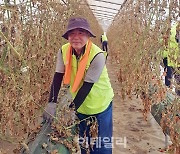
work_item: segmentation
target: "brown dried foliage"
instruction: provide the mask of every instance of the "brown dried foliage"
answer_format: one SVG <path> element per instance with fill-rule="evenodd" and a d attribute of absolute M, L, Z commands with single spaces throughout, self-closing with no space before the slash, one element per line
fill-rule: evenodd
<path fill-rule="evenodd" d="M 18 143 L 25 139 L 33 132 L 33 128 L 39 123 L 38 120 L 42 113 L 41 111 L 44 107 L 48 100 L 51 81 L 53 76 L 57 53 L 63 43 L 67 43 L 61 36 L 65 30 L 68 19 L 73 16 L 78 16 L 85 17 L 90 23 L 95 34 L 100 35 L 102 30 L 93 15 L 91 11 L 87 5 L 86 1 L 76 0 L 68 0 L 66 4 L 55 0 L 31 0 L 33 1 L 24 0 L 16 4 L 16 1 L 11 2 L 3 1 L 0 10 L 0 16 L 2 20 L 0 24 L 1 28 L 0 29 L 1 34 L 0 37 L 0 85 L 1 83 L 0 92 L 0 138 L 6 137 L 13 142 Z M 96 38 L 94 41 L 97 42 Z"/>
<path fill-rule="evenodd" d="M 132 0 L 128 0 L 123 6 L 116 17 L 109 30 L 108 33 L 110 49 L 111 49 L 110 53 L 113 58 L 112 60 L 119 64 L 118 79 L 121 85 L 121 92 L 123 100 L 127 95 L 130 99 L 134 94 L 141 97 L 144 107 L 144 112 L 145 118 L 150 109 L 152 104 L 160 102 L 164 99 L 167 91 L 160 77 L 160 67 L 159 67 L 162 62 L 162 57 L 160 51 L 165 48 L 169 38 L 164 36 L 169 30 L 172 21 L 177 21 L 177 17 L 179 16 L 179 11 L 180 5 L 177 0 L 164 1 L 154 0 L 149 1 L 141 0 L 136 1 Z M 180 137 L 180 132 L 179 127 L 175 134 L 174 130 L 177 123 L 177 119 L 174 115 L 171 119 L 171 124 L 168 124 L 168 128 L 170 128 L 171 132 L 171 137 L 174 145 L 174 149 L 179 149 Z M 167 111 L 172 115 L 180 111 L 179 108 L 179 103 L 174 103 L 179 101 L 178 97 L 173 103 L 171 111 Z M 154 87 L 156 89 L 152 94 L 151 91 Z M 168 1 L 169 3 L 169 9 L 168 6 Z M 168 9 L 169 13 L 166 12 Z"/>

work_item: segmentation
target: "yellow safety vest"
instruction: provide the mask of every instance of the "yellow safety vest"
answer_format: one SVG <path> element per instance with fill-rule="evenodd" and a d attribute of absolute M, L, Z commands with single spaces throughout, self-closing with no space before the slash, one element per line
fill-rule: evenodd
<path fill-rule="evenodd" d="M 109 105 L 112 100 L 114 95 L 113 90 L 110 83 L 110 79 L 109 79 L 106 66 L 105 65 L 98 81 L 95 83 L 94 84 L 91 90 L 82 104 L 78 109 L 77 112 L 84 114 L 89 115 L 97 114 L 103 112 Z M 73 53 L 72 58 L 72 67 L 71 71 L 70 88 L 70 92 L 72 95 L 73 100 L 77 94 L 78 91 L 82 85 L 84 80 L 84 78 L 92 60 L 98 53 L 102 53 L 103 51 L 98 47 L 94 44 L 92 44 L 90 51 L 90 52 L 83 79 L 80 84 L 77 91 L 76 92 L 72 92 L 72 88 L 77 71 L 79 62 L 81 61 L 81 57 L 78 61 Z M 69 44 L 68 42 L 67 44 L 66 44 L 62 46 L 62 52 L 64 64 L 66 64 L 66 54 L 68 50 Z"/>
<path fill-rule="evenodd" d="M 167 56 L 168 66 L 175 67 L 173 68 L 177 67 L 180 67 L 180 53 L 178 44 L 175 39 L 176 31 L 176 25 L 174 25 L 171 30 L 171 34 L 170 39 L 168 46 L 168 51 Z"/>
<path fill-rule="evenodd" d="M 102 43 L 104 41 L 108 41 L 107 36 L 103 34 L 102 37 Z"/>

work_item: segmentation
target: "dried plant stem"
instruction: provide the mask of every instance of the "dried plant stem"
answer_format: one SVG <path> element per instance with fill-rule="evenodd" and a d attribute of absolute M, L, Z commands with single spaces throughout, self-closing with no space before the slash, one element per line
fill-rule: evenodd
<path fill-rule="evenodd" d="M 6 37 L 0 29 L 0 36 L 2 36 L 2 38 L 6 41 L 9 46 L 19 59 L 20 60 L 22 60 L 22 57 L 16 50 L 10 42 Z"/>
<path fill-rule="evenodd" d="M 93 119 L 92 120 L 97 117 L 94 116 L 90 116 L 86 118 L 77 122 L 70 126 L 64 128 L 67 130 L 67 129 L 71 129 L 72 128 L 78 124 L 80 124 L 80 123 L 89 119 Z"/>
<path fill-rule="evenodd" d="M 2 133 L 0 133 L 0 139 L 6 141 L 15 145 L 19 145 L 19 142 L 15 142 L 17 141 L 17 138 L 7 137 L 9 136 L 4 136 L 4 134 Z"/>

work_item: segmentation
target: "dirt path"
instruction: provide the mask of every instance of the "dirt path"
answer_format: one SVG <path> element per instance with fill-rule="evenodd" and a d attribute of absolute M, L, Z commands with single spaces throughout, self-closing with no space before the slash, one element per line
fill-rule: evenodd
<path fill-rule="evenodd" d="M 162 154 L 162 152 L 158 152 L 159 148 L 164 148 L 165 146 L 165 137 L 160 127 L 151 115 L 149 115 L 148 120 L 149 121 L 145 121 L 143 117 L 142 111 L 143 107 L 141 106 L 140 99 L 134 98 L 131 101 L 130 99 L 122 100 L 122 99 L 119 94 L 120 88 L 120 86 L 117 79 L 117 74 L 119 66 L 111 61 L 109 56 L 107 63 L 107 66 L 113 89 L 114 89 L 115 95 L 113 105 L 113 118 L 114 126 L 113 130 L 114 142 L 113 154 L 147 154 L 145 153 L 152 154 Z"/>

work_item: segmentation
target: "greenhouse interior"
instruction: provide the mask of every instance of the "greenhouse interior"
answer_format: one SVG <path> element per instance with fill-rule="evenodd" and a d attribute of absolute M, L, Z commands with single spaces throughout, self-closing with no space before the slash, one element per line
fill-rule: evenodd
<path fill-rule="evenodd" d="M 175 0 L 0 0 L 0 127 L 0 154 L 126 154 L 180 154 L 180 0 Z"/>

